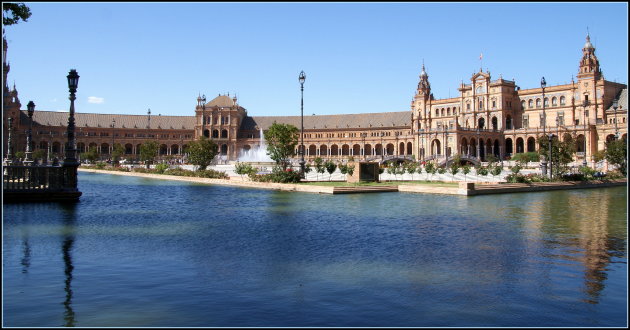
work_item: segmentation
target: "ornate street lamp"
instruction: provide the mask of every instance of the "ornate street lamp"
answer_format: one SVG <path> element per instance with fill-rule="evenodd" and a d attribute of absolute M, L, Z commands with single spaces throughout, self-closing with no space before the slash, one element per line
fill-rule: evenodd
<path fill-rule="evenodd" d="M 617 123 L 617 116 L 618 100 L 616 99 L 614 99 L 612 104 L 614 111 L 614 116 L 615 132 L 615 140 L 619 139 L 619 133 Z"/>
<path fill-rule="evenodd" d="M 205 115 L 206 99 L 205 94 L 201 96 L 200 100 L 202 108 L 202 131 L 201 133 L 202 137 L 206 137 L 205 132 L 205 127 L 206 119 Z M 208 134 L 208 139 L 210 136 L 210 134 Z"/>
<path fill-rule="evenodd" d="M 299 152 L 300 154 L 300 162 L 299 160 L 300 168 L 300 174 L 302 179 L 305 179 L 305 167 L 304 152 L 305 154 L 304 145 L 304 134 L 303 111 L 303 96 L 304 84 L 306 77 L 304 71 L 301 71 L 298 79 L 301 86 L 301 143 Z"/>
<path fill-rule="evenodd" d="M 363 144 L 361 150 L 362 148 L 363 153 L 363 157 L 364 161 L 366 159 L 365 150 L 365 140 L 367 136 L 367 133 L 363 132 L 365 133 L 361 133 L 362 140 Z"/>
<path fill-rule="evenodd" d="M 26 149 L 25 154 L 24 164 L 27 165 L 32 165 L 33 161 L 31 157 L 32 155 L 32 118 L 34 113 L 35 105 L 33 101 L 29 101 L 27 105 L 27 111 L 29 119 L 29 127 L 27 133 Z"/>
<path fill-rule="evenodd" d="M 552 179 L 553 168 L 552 153 L 552 143 L 553 133 L 549 133 L 547 137 L 548 137 L 549 158 L 548 160 L 549 164 L 549 178 Z"/>
<path fill-rule="evenodd" d="M 63 167 L 67 168 L 65 172 L 67 182 L 66 187 L 72 189 L 77 189 L 77 168 L 79 164 L 76 159 L 75 123 L 74 112 L 75 114 L 74 103 L 76 98 L 75 94 L 77 90 L 79 78 L 80 77 L 75 69 L 71 69 L 67 77 L 70 95 L 69 100 L 71 101 L 70 105 L 67 132 L 67 142 L 65 150 L 65 158 L 63 162 Z"/>
<path fill-rule="evenodd" d="M 13 164 L 13 154 L 12 137 L 11 132 L 12 134 L 13 125 L 12 127 L 13 118 L 9 116 L 8 121 L 8 136 L 7 149 L 7 153 L 6 157 L 4 161 L 5 166 L 7 166 Z"/>
<path fill-rule="evenodd" d="M 112 118 L 112 122 L 111 126 L 112 130 L 112 143 L 110 156 L 111 156 L 112 163 L 113 165 L 113 161 L 114 143 L 114 136 L 115 130 L 114 132 L 115 124 L 115 120 L 116 119 Z"/>
<path fill-rule="evenodd" d="M 545 93 L 546 81 L 544 77 L 542 77 L 541 82 L 540 81 L 542 91 L 543 113 L 542 121 L 543 131 L 543 136 L 546 136 L 546 113 L 545 109 L 546 109 L 544 100 L 545 98 Z M 544 155 L 543 154 L 540 161 L 541 171 L 543 176 L 547 176 L 547 160 L 546 160 Z"/>
<path fill-rule="evenodd" d="M 586 111 L 586 107 L 589 106 L 590 102 L 589 101 L 585 99 L 583 102 L 583 115 L 584 135 L 584 139 L 583 166 L 587 167 L 586 152 L 587 145 L 586 140 L 587 132 Z"/>

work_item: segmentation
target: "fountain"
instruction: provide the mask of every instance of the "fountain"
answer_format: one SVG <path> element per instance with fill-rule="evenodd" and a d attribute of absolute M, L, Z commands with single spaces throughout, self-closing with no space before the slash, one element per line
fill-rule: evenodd
<path fill-rule="evenodd" d="M 267 148 L 264 137 L 264 133 L 261 127 L 260 130 L 260 141 L 258 146 L 254 148 L 247 150 L 242 149 L 239 153 L 238 161 L 243 162 L 263 164 L 270 164 L 274 163 L 267 153 Z"/>

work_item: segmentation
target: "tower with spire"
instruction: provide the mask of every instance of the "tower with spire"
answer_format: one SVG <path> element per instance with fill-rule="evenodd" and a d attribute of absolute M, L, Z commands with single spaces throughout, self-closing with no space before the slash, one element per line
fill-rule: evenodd
<path fill-rule="evenodd" d="M 583 54 L 579 64 L 578 80 L 583 79 L 589 79 L 599 80 L 601 76 L 601 71 L 599 62 L 595 54 L 595 48 L 592 44 L 590 40 L 590 36 L 587 32 L 586 42 L 582 50 Z"/>

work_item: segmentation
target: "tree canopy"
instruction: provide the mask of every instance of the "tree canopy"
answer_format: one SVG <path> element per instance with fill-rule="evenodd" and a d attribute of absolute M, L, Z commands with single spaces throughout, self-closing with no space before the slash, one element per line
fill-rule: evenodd
<path fill-rule="evenodd" d="M 21 20 L 25 22 L 30 18 L 31 14 L 30 9 L 23 3 L 2 3 L 3 10 L 2 15 L 3 26 L 8 26 L 16 24 Z"/>
<path fill-rule="evenodd" d="M 198 170 L 205 170 L 207 166 L 209 166 L 217 154 L 218 152 L 218 145 L 213 141 L 205 137 L 201 137 L 201 139 L 190 143 L 187 149 L 188 156 L 188 160 L 191 164 L 199 166 Z"/>
<path fill-rule="evenodd" d="M 267 145 L 267 153 L 277 164 L 281 165 L 284 170 L 290 165 L 289 159 L 294 155 L 296 146 L 298 145 L 299 132 L 298 128 L 289 124 L 279 124 L 274 122 L 268 130 L 264 134 Z"/>

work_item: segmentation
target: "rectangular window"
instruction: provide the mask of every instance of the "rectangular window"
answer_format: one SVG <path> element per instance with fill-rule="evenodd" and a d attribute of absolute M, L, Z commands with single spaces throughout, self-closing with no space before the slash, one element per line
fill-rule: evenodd
<path fill-rule="evenodd" d="M 541 113 L 540 118 L 540 123 L 539 127 L 541 127 L 545 126 L 545 122 L 544 117 Z"/>
<path fill-rule="evenodd" d="M 527 128 L 529 127 L 528 122 L 528 116 L 523 116 L 523 128 Z"/>

